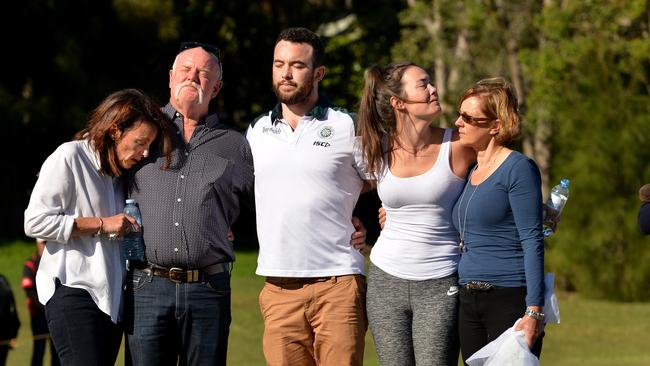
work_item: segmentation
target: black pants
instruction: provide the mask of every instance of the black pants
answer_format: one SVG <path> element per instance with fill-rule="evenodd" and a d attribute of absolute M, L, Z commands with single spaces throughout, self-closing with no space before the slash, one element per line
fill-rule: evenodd
<path fill-rule="evenodd" d="M 500 336 L 503 332 L 514 325 L 515 321 L 523 316 L 526 306 L 525 302 L 526 288 L 522 287 L 511 288 L 507 287 L 497 287 L 487 291 L 477 290 L 471 290 L 461 287 L 459 301 L 459 328 L 461 352 L 464 361 L 481 348 Z M 532 347 L 531 352 L 538 357 L 541 355 L 543 332 Z"/>
<path fill-rule="evenodd" d="M 110 317 L 99 309 L 87 291 L 60 285 L 46 305 L 46 316 L 51 336 L 62 364 L 67 366 L 108 365 L 114 366 L 119 351 L 122 335 L 122 329 L 111 321 Z"/>
<path fill-rule="evenodd" d="M 9 349 L 10 349 L 8 345 L 0 345 L 0 366 L 5 366 L 8 353 Z M 8 342 L 10 340 L 3 340 L 1 341 L 6 341 Z"/>
<path fill-rule="evenodd" d="M 52 366 L 59 366 L 60 362 L 51 338 L 49 334 L 49 330 L 47 325 L 47 321 L 44 314 L 31 315 L 31 322 L 32 334 L 34 338 L 33 346 L 33 350 L 31 362 L 31 366 L 42 366 L 46 348 L 49 338 L 50 347 L 51 361 Z"/>

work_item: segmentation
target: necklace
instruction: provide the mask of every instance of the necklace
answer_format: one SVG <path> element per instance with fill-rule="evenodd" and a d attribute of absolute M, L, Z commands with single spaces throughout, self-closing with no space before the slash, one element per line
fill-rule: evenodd
<path fill-rule="evenodd" d="M 466 203 L 465 211 L 462 223 L 461 224 L 461 220 L 460 205 L 458 212 L 458 223 L 460 227 L 460 231 L 459 233 L 460 239 L 459 248 L 461 252 L 465 252 L 465 237 L 466 223 L 469 205 L 474 195 L 478 188 L 481 183 L 478 183 L 469 197 Z M 493 165 L 502 149 L 501 146 L 493 155 L 492 157 L 485 166 L 485 174 L 484 172 L 482 180 L 485 180 Z M 467 183 L 465 186 L 458 202 L 462 204 L 463 199 L 469 185 L 471 185 L 471 179 L 474 173 L 479 166 L 478 162 L 472 169 L 469 174 L 467 179 Z"/>
<path fill-rule="evenodd" d="M 482 172 L 482 176 L 481 180 L 484 180 L 488 175 L 491 170 L 493 165 L 497 159 L 502 149 L 500 146 L 494 153 L 490 160 L 485 164 L 484 165 L 477 163 L 474 170 L 480 166 Z"/>
<path fill-rule="evenodd" d="M 465 235 L 466 223 L 467 216 L 469 204 L 474 194 L 477 190 L 479 185 L 477 184 L 467 201 L 464 214 L 463 220 L 461 225 L 461 220 L 460 205 L 457 213 L 458 215 L 458 221 L 460 228 L 459 234 L 460 238 L 459 249 L 461 253 L 465 251 L 465 243 L 464 239 Z M 478 165 L 477 163 L 470 172 L 467 179 L 467 183 L 464 188 L 459 200 L 460 204 L 462 204 L 463 199 L 469 185 L 471 185 L 471 178 Z"/>

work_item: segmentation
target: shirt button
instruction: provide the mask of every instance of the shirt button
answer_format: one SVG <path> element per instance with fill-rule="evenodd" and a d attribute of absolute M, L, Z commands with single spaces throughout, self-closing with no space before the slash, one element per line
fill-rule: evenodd
<path fill-rule="evenodd" d="M 190 153 L 186 151 L 185 154 L 185 156 L 188 156 L 189 154 Z"/>
<path fill-rule="evenodd" d="M 174 248 L 174 252 L 178 252 L 180 250 L 178 248 Z"/>
<path fill-rule="evenodd" d="M 177 222 L 174 223 L 175 226 L 179 226 L 179 223 Z"/>
<path fill-rule="evenodd" d="M 180 177 L 182 179 L 186 178 L 185 177 L 185 175 L 181 174 Z"/>
<path fill-rule="evenodd" d="M 177 202 L 181 202 L 181 198 L 177 198 Z"/>

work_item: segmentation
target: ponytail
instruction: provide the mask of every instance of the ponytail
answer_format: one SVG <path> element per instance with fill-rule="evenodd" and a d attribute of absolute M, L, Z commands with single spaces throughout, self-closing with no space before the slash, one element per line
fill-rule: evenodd
<path fill-rule="evenodd" d="M 358 126 L 357 135 L 361 137 L 363 155 L 369 172 L 377 179 L 387 163 L 385 153 L 391 149 L 396 120 L 395 113 L 390 102 L 391 97 L 401 98 L 403 93 L 401 81 L 403 75 L 407 68 L 416 64 L 410 62 L 390 64 L 383 68 L 375 64 L 366 70 L 365 81 L 358 114 Z M 387 149 L 382 148 L 382 138 L 387 135 Z"/>

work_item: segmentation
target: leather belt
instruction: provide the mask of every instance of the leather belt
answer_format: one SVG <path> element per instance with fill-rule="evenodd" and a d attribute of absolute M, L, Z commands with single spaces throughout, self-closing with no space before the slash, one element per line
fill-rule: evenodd
<path fill-rule="evenodd" d="M 281 283 L 285 284 L 290 283 L 309 283 L 324 282 L 334 280 L 339 276 L 312 277 L 277 277 L 269 276 L 266 280 L 272 283 Z"/>
<path fill-rule="evenodd" d="M 482 281 L 471 281 L 461 286 L 464 288 L 469 290 L 480 291 L 488 291 L 493 289 L 498 286 L 496 286 L 491 283 Z"/>
<path fill-rule="evenodd" d="M 153 267 L 151 269 L 154 276 L 158 276 L 167 278 L 173 282 L 180 283 L 186 283 L 205 282 L 207 278 L 206 279 L 205 274 L 203 271 L 196 269 L 184 269 L 176 267 L 168 268 L 170 269 L 159 267 Z"/>
<path fill-rule="evenodd" d="M 167 268 L 152 264 L 138 268 L 144 271 L 151 271 L 152 275 L 166 278 L 175 283 L 188 283 L 207 282 L 209 276 L 227 271 L 229 268 L 229 263 L 220 263 L 216 266 L 211 266 L 211 273 L 209 274 L 202 270 L 198 269 L 186 269 L 177 267 Z"/>
<path fill-rule="evenodd" d="M 266 277 L 266 282 L 270 283 L 276 286 L 283 287 L 301 287 L 305 285 L 326 282 L 330 282 L 333 284 L 337 283 L 341 278 L 351 276 L 363 276 L 358 274 L 351 274 L 347 275 L 330 276 L 316 277 L 278 277 L 270 276 Z"/>

